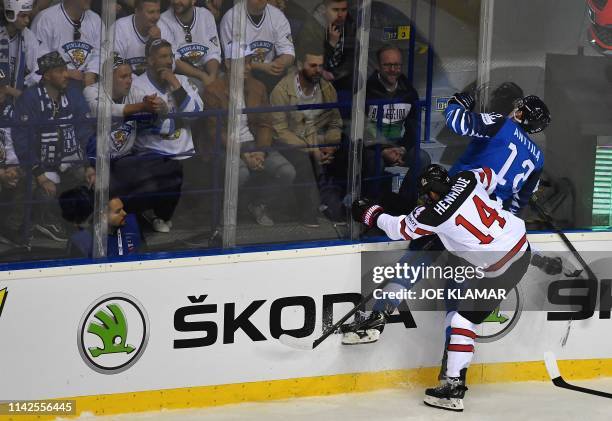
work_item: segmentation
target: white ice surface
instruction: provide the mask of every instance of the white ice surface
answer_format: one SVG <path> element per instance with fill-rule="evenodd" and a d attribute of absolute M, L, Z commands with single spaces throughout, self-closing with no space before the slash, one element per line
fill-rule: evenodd
<path fill-rule="evenodd" d="M 421 420 L 425 421 L 460 420 L 528 420 L 547 421 L 569 420 L 612 421 L 612 400 L 558 388 L 550 382 L 527 382 L 523 383 L 477 385 L 470 387 L 465 400 L 465 411 L 459 414 L 427 407 L 422 403 L 422 391 L 415 389 L 395 389 L 366 393 L 304 398 L 261 403 L 248 403 L 201 409 L 166 411 L 103 417 L 82 416 L 80 420 L 153 421 L 227 421 L 231 420 L 250 421 L 353 421 L 357 420 L 372 421 Z M 589 381 L 571 381 L 577 385 L 612 393 L 612 378 Z"/>

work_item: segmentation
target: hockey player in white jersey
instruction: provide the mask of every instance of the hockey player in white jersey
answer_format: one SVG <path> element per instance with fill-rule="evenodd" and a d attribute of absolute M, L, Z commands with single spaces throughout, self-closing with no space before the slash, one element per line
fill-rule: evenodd
<path fill-rule="evenodd" d="M 294 62 L 295 56 L 294 46 L 289 23 L 284 14 L 277 8 L 268 4 L 266 0 L 244 0 L 229 10 L 222 19 L 220 26 L 220 36 L 224 47 L 239 41 L 233 37 L 233 24 L 234 14 L 241 13 L 244 9 L 246 13 L 246 37 L 244 41 L 255 53 L 252 62 L 253 76 L 265 82 L 270 91 L 276 83 L 284 74 L 287 68 Z"/>
<path fill-rule="evenodd" d="M 137 0 L 135 4 L 135 12 L 131 15 L 117 20 L 115 24 L 115 50 L 132 68 L 133 73 L 140 76 L 146 69 L 145 45 L 150 38 L 158 38 L 168 39 L 170 34 L 168 29 L 163 22 L 160 22 L 160 0 Z"/>
<path fill-rule="evenodd" d="M 82 81 L 85 86 L 95 83 L 100 68 L 100 47 L 102 24 L 100 17 L 94 12 L 90 10 L 91 0 L 64 0 L 58 4 L 42 11 L 36 16 L 32 24 L 32 29 L 40 43 L 40 56 L 53 51 L 58 51 L 68 63 L 69 79 Z"/>
<path fill-rule="evenodd" d="M 463 171 L 450 178 L 446 170 L 438 165 L 430 165 L 419 178 L 420 192 L 427 200 L 427 204 L 416 208 L 409 215 L 393 216 L 386 214 L 380 205 L 359 201 L 353 203 L 352 212 L 355 219 L 369 227 L 376 225 L 392 239 L 415 240 L 423 236 L 437 235 L 448 251 L 474 266 L 483 268 L 485 277 L 468 285 L 482 288 L 511 291 L 526 273 L 530 261 L 531 253 L 523 221 L 502 208 L 498 201 L 488 197 L 496 188 L 496 174 L 488 168 Z M 463 371 L 467 369 L 473 357 L 477 326 L 499 305 L 502 299 L 494 298 L 465 305 L 460 303 L 457 310 L 449 313 L 446 320 L 450 322 L 450 340 L 447 347 L 446 378 L 441 386 L 426 390 L 424 402 L 428 405 L 456 411 L 463 411 L 463 399 L 466 389 Z M 374 311 L 369 319 L 371 325 L 378 320 Z"/>
<path fill-rule="evenodd" d="M 168 28 L 170 33 L 167 39 L 172 45 L 177 59 L 177 73 L 183 74 L 199 81 L 201 85 L 206 86 L 215 80 L 218 74 L 221 58 L 221 52 L 215 19 L 211 12 L 203 7 L 194 7 L 195 0 L 171 0 L 171 6 L 162 15 L 161 19 Z"/>
<path fill-rule="evenodd" d="M 0 27 L 0 90 L 12 100 L 6 101 L 12 103 L 21 94 L 26 87 L 34 85 L 40 80 L 40 76 L 36 73 L 38 69 L 37 60 L 39 43 L 34 34 L 28 27 L 34 0 L 4 0 L 4 10 L 5 24 Z"/>

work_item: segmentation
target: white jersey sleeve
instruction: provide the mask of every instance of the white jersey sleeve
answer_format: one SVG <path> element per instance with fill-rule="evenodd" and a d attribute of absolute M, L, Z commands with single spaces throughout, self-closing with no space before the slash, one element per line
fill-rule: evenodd
<path fill-rule="evenodd" d="M 0 128 L 0 149 L 4 148 L 4 159 L 0 163 L 7 165 L 19 165 L 19 161 L 14 149 L 13 143 L 11 135 L 11 128 Z"/>
<path fill-rule="evenodd" d="M 488 194 L 490 195 L 494 193 L 498 183 L 496 173 L 491 168 L 487 167 L 480 168 L 471 170 L 473 172 L 477 175 L 477 179 L 483 186 Z"/>
<path fill-rule="evenodd" d="M 276 55 L 289 54 L 287 55 L 295 56 L 295 51 L 289 22 L 281 10 L 271 5 L 268 5 L 271 21 L 274 28 L 275 38 L 275 47 Z"/>
<path fill-rule="evenodd" d="M 38 70 L 37 58 L 40 56 L 39 51 L 39 41 L 30 29 L 26 28 L 22 33 L 24 38 L 25 46 L 26 66 L 30 73 L 25 78 L 25 86 L 32 86 L 36 84 L 40 81 L 41 77 L 42 76 L 35 72 Z"/>
<path fill-rule="evenodd" d="M 98 113 L 99 97 L 99 92 L 101 88 L 98 82 L 94 84 L 86 87 L 83 91 L 84 96 L 89 106 L 92 117 L 97 117 Z M 120 104 L 112 103 L 111 108 L 111 113 L 113 117 L 124 117 L 125 104 Z"/>

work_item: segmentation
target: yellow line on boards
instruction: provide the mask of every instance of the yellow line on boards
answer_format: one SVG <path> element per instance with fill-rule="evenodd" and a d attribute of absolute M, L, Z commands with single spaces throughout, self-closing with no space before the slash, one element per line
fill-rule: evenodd
<path fill-rule="evenodd" d="M 439 369 L 435 367 L 347 374 L 220 385 L 102 395 L 65 398 L 76 400 L 77 417 L 86 412 L 100 416 L 127 413 L 179 409 L 198 408 L 248 402 L 267 401 L 312 396 L 321 396 L 345 393 L 365 392 L 388 388 L 411 388 L 430 386 L 436 383 Z M 543 361 L 523 362 L 476 364 L 471 366 L 468 375 L 468 384 L 528 381 L 549 381 Z M 603 377 L 612 377 L 612 359 L 591 359 L 589 360 L 571 360 L 559 361 L 559 366 L 564 378 L 570 380 Z M 17 416 L 8 420 L 25 421 L 27 417 Z M 55 419 L 55 416 L 41 416 L 30 419 Z"/>

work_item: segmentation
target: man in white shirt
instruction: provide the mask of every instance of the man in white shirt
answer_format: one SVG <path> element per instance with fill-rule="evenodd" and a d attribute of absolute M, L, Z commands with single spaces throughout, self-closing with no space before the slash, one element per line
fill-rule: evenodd
<path fill-rule="evenodd" d="M 134 14 L 117 20 L 115 26 L 115 51 L 130 64 L 132 70 L 136 75 L 140 75 L 145 72 L 146 68 L 145 46 L 148 40 L 158 38 L 168 39 L 170 34 L 168 29 L 163 22 L 160 22 L 160 0 L 137 0 Z"/>
<path fill-rule="evenodd" d="M 289 66 L 293 64 L 295 57 L 295 52 L 289 22 L 283 13 L 277 8 L 268 4 L 266 0 L 245 0 L 228 11 L 222 19 L 220 27 L 220 34 L 223 45 L 226 46 L 238 41 L 233 39 L 233 21 L 234 13 L 240 13 L 246 8 L 246 38 L 244 42 L 255 52 L 252 63 L 253 76 L 263 81 L 270 91 L 284 74 Z"/>
<path fill-rule="evenodd" d="M 149 173 L 148 184 L 157 183 L 159 193 L 164 193 L 153 200 L 153 212 L 146 213 L 145 217 L 151 221 L 154 230 L 158 232 L 169 232 L 172 226 L 171 219 L 179 199 L 183 178 L 183 161 L 192 157 L 195 153 L 191 129 L 186 119 L 170 117 L 156 124 L 141 124 L 138 130 L 135 146 L 137 154 L 147 158 L 140 161 L 139 170 L 144 174 Z M 146 72 L 135 78 L 127 102 L 131 104 L 145 101 L 148 96 L 154 95 L 163 100 L 163 106 L 157 114 L 202 111 L 203 103 L 195 87 L 186 76 L 176 75 L 173 71 L 174 57 L 170 42 L 162 39 L 153 39 L 148 41 L 145 49 L 148 67 Z"/>
<path fill-rule="evenodd" d="M 171 0 L 171 7 L 161 15 L 161 19 L 169 29 L 170 34 L 167 40 L 171 43 L 177 59 L 177 73 L 191 77 L 206 86 L 216 79 L 219 69 L 221 53 L 215 20 L 210 11 L 202 7 L 194 7 L 195 0 Z"/>
<path fill-rule="evenodd" d="M 7 103 L 13 103 L 14 99 L 20 96 L 24 88 L 36 84 L 40 79 L 40 75 L 36 74 L 39 43 L 32 31 L 28 27 L 34 0 L 4 0 L 4 12 L 6 24 L 0 27 L 0 91 L 9 97 Z"/>
<path fill-rule="evenodd" d="M 39 55 L 43 55 L 49 52 L 58 51 L 68 63 L 68 75 L 70 79 L 82 81 L 85 86 L 95 83 L 100 68 L 100 48 L 102 25 L 99 15 L 90 10 L 91 0 L 63 0 L 61 3 L 43 10 L 37 15 L 32 24 L 32 29 L 40 43 Z"/>

